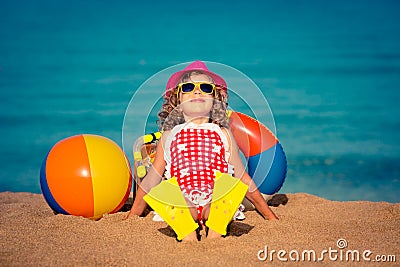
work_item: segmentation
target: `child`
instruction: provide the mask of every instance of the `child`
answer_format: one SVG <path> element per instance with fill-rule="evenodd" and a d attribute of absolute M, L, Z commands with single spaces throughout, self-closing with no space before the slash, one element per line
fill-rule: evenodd
<path fill-rule="evenodd" d="M 184 70 L 174 73 L 168 81 L 162 109 L 158 114 L 163 132 L 156 149 L 156 156 L 152 166 L 138 189 L 133 206 L 128 216 L 142 214 L 147 205 L 143 198 L 150 190 L 161 182 L 164 172 L 167 178 L 176 177 L 181 193 L 185 198 L 192 218 L 188 218 L 188 223 L 207 221 L 211 221 L 210 210 L 214 188 L 214 183 L 217 171 L 221 173 L 228 173 L 238 178 L 248 186 L 246 196 L 254 205 L 260 214 L 266 219 L 272 220 L 278 217 L 271 211 L 249 175 L 247 174 L 240 158 L 238 148 L 232 135 L 228 128 L 228 122 L 226 113 L 227 105 L 227 85 L 223 78 L 208 70 L 207 66 L 202 61 L 195 61 L 187 66 Z M 221 231 L 216 231 L 209 226 L 207 238 L 221 237 Z M 184 234 L 183 240 L 197 240 L 196 230 Z"/>

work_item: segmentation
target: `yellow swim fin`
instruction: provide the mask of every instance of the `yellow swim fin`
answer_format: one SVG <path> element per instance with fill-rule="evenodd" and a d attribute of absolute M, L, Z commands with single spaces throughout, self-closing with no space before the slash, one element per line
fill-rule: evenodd
<path fill-rule="evenodd" d="M 189 234 L 197 229 L 198 225 L 193 218 L 175 177 L 162 182 L 157 186 L 152 188 L 148 194 L 143 197 L 143 198 L 160 216 L 166 222 L 170 225 L 177 235 L 177 239 L 181 240 Z"/>
<path fill-rule="evenodd" d="M 232 219 L 240 204 L 243 200 L 248 189 L 248 186 L 238 179 L 233 177 L 228 174 L 223 174 L 217 171 L 215 180 L 211 206 L 208 220 L 206 222 L 206 226 L 218 233 L 222 235 L 226 235 L 227 226 Z"/>

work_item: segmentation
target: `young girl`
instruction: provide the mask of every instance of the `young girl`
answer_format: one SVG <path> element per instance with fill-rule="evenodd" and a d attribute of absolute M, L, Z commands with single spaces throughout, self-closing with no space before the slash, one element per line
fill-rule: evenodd
<path fill-rule="evenodd" d="M 191 215 L 187 224 L 205 221 L 212 221 L 210 213 L 216 172 L 227 173 L 239 179 L 248 186 L 246 196 L 253 204 L 261 215 L 266 219 L 277 219 L 276 215 L 271 211 L 249 175 L 247 174 L 240 158 L 238 148 L 232 135 L 228 128 L 228 122 L 226 113 L 227 105 L 227 85 L 223 78 L 208 70 L 207 66 L 202 61 L 194 61 L 183 70 L 173 74 L 169 79 L 162 109 L 158 114 L 163 132 L 156 149 L 156 156 L 152 166 L 137 191 L 134 203 L 128 217 L 132 215 L 141 215 L 145 209 L 147 205 L 143 198 L 150 190 L 161 182 L 164 174 L 167 178 L 176 177 L 180 190 L 186 201 Z M 209 226 L 207 238 L 221 237 L 221 231 L 216 231 Z M 196 230 L 184 234 L 183 240 L 197 240 Z"/>

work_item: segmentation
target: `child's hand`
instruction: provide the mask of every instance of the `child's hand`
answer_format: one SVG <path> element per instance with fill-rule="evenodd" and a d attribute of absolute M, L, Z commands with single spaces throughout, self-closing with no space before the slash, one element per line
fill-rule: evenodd
<path fill-rule="evenodd" d="M 265 218 L 263 219 L 270 220 L 279 220 L 279 219 L 275 214 L 269 207 L 263 217 Z"/>
<path fill-rule="evenodd" d="M 269 220 L 279 220 L 279 218 L 274 214 L 274 215 L 265 219 Z"/>
<path fill-rule="evenodd" d="M 123 218 L 123 220 L 127 220 L 131 218 L 136 216 L 139 217 L 138 215 L 134 214 L 131 212 L 129 212 L 127 216 Z"/>

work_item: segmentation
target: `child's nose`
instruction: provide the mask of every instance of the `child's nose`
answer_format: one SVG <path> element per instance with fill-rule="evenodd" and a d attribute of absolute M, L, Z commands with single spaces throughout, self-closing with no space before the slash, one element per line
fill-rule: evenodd
<path fill-rule="evenodd" d="M 196 85 L 194 91 L 195 94 L 201 94 L 202 93 L 200 89 L 199 85 Z"/>

